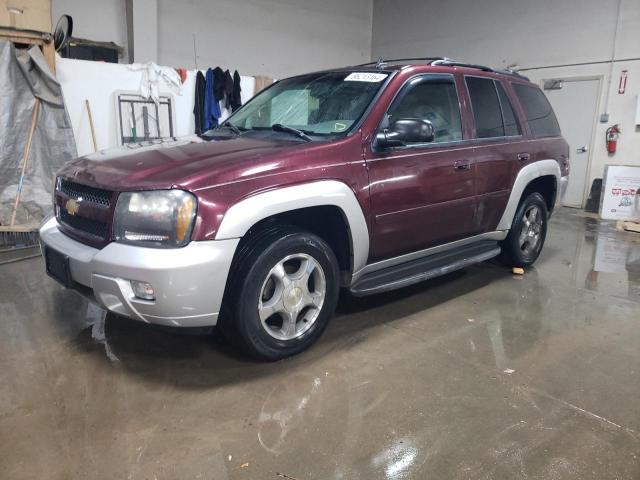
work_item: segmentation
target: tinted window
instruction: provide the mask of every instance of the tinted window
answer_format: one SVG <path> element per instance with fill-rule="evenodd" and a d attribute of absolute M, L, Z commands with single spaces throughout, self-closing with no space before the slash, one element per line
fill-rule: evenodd
<path fill-rule="evenodd" d="M 505 135 L 510 136 L 518 135 L 521 133 L 511 104 L 504 89 L 504 88 L 500 82 L 496 82 L 496 86 L 501 107 L 505 131 Z"/>
<path fill-rule="evenodd" d="M 457 94 L 453 77 L 448 75 L 430 75 L 412 80 L 404 92 L 398 98 L 391 107 L 388 113 L 389 123 L 402 118 L 418 118 L 428 120 L 433 124 L 435 133 L 434 143 L 456 141 L 462 139 L 461 119 Z"/>
<path fill-rule="evenodd" d="M 505 134 L 502 117 L 501 109 L 493 79 L 473 77 L 466 77 L 466 81 L 471 101 L 475 122 L 477 138 L 487 138 L 504 136 Z"/>
<path fill-rule="evenodd" d="M 554 136 L 560 135 L 560 130 L 558 122 L 550 104 L 542 91 L 536 87 L 519 84 L 513 84 L 514 89 L 520 101 L 525 112 L 526 117 L 533 134 L 537 137 Z"/>

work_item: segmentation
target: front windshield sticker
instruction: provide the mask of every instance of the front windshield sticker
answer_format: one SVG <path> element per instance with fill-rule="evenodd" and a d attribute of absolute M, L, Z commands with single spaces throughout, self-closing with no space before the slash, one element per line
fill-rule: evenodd
<path fill-rule="evenodd" d="M 366 72 L 353 72 L 348 75 L 343 81 L 350 81 L 367 82 L 378 83 L 385 79 L 389 74 Z"/>

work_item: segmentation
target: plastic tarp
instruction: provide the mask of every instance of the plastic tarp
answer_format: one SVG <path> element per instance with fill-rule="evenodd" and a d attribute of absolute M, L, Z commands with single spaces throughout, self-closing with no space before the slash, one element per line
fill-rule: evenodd
<path fill-rule="evenodd" d="M 35 46 L 27 50 L 15 48 L 14 43 L 0 42 L 0 225 L 9 224 L 20 180 L 23 159 L 36 99 L 41 101 L 16 218 L 15 225 L 37 225 L 52 208 L 52 194 L 55 173 L 66 162 L 76 157 L 76 147 L 68 115 L 65 108 L 61 87 L 51 72 L 39 48 Z"/>

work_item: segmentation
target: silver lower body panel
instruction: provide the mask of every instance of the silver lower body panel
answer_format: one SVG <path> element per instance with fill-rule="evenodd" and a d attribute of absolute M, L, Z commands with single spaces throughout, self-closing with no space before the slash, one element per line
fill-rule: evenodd
<path fill-rule="evenodd" d="M 239 239 L 192 242 L 183 248 L 169 249 L 159 249 L 112 243 L 99 250 L 76 241 L 61 232 L 56 219 L 51 217 L 40 229 L 41 244 L 68 256 L 70 276 L 73 282 L 91 290 L 96 302 L 108 310 L 123 316 L 149 323 L 179 327 L 196 327 L 216 325 L 231 264 Z M 155 301 L 144 300 L 135 296 L 131 284 L 132 280 L 149 283 L 155 289 Z"/>

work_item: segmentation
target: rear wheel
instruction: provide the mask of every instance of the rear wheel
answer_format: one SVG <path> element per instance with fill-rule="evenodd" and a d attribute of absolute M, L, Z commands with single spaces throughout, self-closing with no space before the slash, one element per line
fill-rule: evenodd
<path fill-rule="evenodd" d="M 299 353 L 308 347 L 320 337 L 334 311 L 339 293 L 339 274 L 338 263 L 333 252 L 323 239 L 311 233 L 298 231 L 291 227 L 276 227 L 259 235 L 242 249 L 232 283 L 227 316 L 223 323 L 225 335 L 240 344 L 251 355 L 268 360 L 275 360 Z"/>
<path fill-rule="evenodd" d="M 535 192 L 528 195 L 520 204 L 517 211 L 507 238 L 502 243 L 502 259 L 505 264 L 516 267 L 526 267 L 532 265 L 540 254 L 546 238 L 548 218 L 548 212 L 545 200 L 540 193 Z"/>

